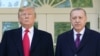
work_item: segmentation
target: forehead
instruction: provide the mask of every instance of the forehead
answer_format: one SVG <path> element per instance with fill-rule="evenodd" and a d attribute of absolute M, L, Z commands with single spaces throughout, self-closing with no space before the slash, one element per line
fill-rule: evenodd
<path fill-rule="evenodd" d="M 85 15 L 85 12 L 82 10 L 76 10 L 72 11 L 71 15 L 73 16 L 74 15 Z"/>

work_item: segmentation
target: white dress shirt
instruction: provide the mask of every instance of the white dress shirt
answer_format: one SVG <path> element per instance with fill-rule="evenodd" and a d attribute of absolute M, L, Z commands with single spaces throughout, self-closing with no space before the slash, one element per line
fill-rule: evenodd
<path fill-rule="evenodd" d="M 79 32 L 75 32 L 77 31 L 73 30 L 74 34 L 74 42 L 76 40 L 77 36 L 77 34 L 81 34 L 80 38 L 80 42 L 82 39 L 85 31 L 85 27 Z"/>
<path fill-rule="evenodd" d="M 31 27 L 29 30 L 28 34 L 30 43 L 30 47 L 31 47 L 32 39 L 34 35 L 34 27 Z M 23 27 L 22 28 L 22 40 L 23 40 L 25 32 L 26 29 Z"/>

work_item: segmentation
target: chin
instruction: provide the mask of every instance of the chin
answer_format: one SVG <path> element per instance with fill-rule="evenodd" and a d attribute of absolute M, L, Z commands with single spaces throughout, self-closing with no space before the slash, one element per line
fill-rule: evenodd
<path fill-rule="evenodd" d="M 79 27 L 73 29 L 80 30 L 82 29 Z"/>

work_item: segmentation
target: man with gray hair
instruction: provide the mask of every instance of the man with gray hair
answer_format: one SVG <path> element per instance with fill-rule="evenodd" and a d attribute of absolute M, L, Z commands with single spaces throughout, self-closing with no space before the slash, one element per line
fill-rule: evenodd
<path fill-rule="evenodd" d="M 55 56 L 100 56 L 100 33 L 97 32 L 93 30 L 89 29 L 86 27 L 85 27 L 87 19 L 86 11 L 84 9 L 80 8 L 74 8 L 76 9 L 72 9 L 70 13 L 70 20 L 73 27 L 73 29 L 58 36 L 57 44 L 56 48 L 56 52 Z"/>

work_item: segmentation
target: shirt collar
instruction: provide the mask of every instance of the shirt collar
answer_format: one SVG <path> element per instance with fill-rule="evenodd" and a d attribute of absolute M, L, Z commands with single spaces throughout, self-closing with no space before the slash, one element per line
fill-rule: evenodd
<path fill-rule="evenodd" d="M 85 31 L 85 26 L 79 33 L 82 34 L 83 35 Z M 78 32 L 75 31 L 75 29 L 73 30 L 75 35 L 78 34 Z"/>
<path fill-rule="evenodd" d="M 28 32 L 33 32 L 34 31 L 34 27 L 32 27 L 28 29 L 30 31 Z M 26 29 L 27 28 L 22 27 L 22 28 L 23 33 Z"/>

